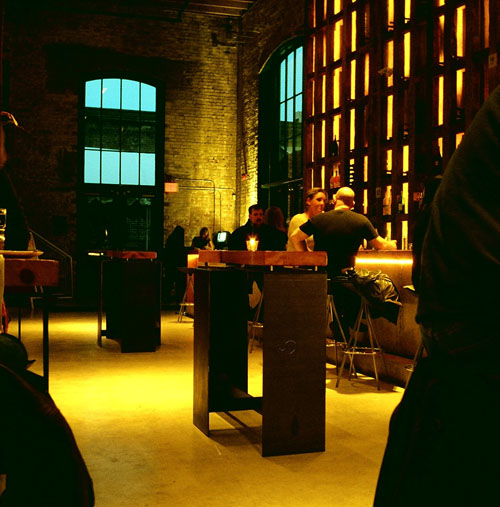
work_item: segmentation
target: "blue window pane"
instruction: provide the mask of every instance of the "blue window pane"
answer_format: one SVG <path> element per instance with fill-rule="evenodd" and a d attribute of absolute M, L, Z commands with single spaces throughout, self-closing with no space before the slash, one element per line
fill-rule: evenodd
<path fill-rule="evenodd" d="M 155 185 L 155 154 L 145 153 L 141 153 L 140 158 L 140 185 L 148 185 L 152 186 Z"/>
<path fill-rule="evenodd" d="M 286 114 L 285 103 L 281 103 L 283 104 L 280 104 L 280 121 L 284 122 L 286 119 Z"/>
<path fill-rule="evenodd" d="M 100 183 L 100 150 L 97 150 L 85 148 L 84 159 L 84 183 Z"/>
<path fill-rule="evenodd" d="M 133 110 L 139 110 L 139 82 L 124 79 L 122 82 L 122 109 Z"/>
<path fill-rule="evenodd" d="M 108 109 L 120 109 L 120 79 L 103 79 L 103 90 L 102 107 Z"/>
<path fill-rule="evenodd" d="M 295 82 L 294 75 L 294 54 L 293 52 L 288 55 L 287 60 L 287 98 L 289 98 L 293 96 L 294 92 L 294 80 Z"/>
<path fill-rule="evenodd" d="M 121 183 L 128 185 L 139 185 L 139 153 L 123 152 L 121 154 L 121 160 L 122 164 L 121 169 Z"/>
<path fill-rule="evenodd" d="M 289 123 L 293 122 L 294 118 L 294 102 L 293 98 L 291 99 L 289 99 L 286 104 L 287 106 L 287 122 Z M 291 131 L 290 134 L 292 133 Z"/>
<path fill-rule="evenodd" d="M 296 61 L 295 82 L 295 93 L 297 94 L 302 92 L 303 80 L 303 48 L 299 47 L 296 51 L 296 56 L 295 63 Z"/>
<path fill-rule="evenodd" d="M 296 116 L 297 118 L 297 113 L 301 113 L 303 110 L 303 96 L 302 94 L 298 94 L 295 99 L 295 106 Z"/>
<path fill-rule="evenodd" d="M 145 111 L 156 112 L 156 88 L 147 84 L 141 83 L 141 110 Z"/>
<path fill-rule="evenodd" d="M 102 151 L 102 183 L 107 184 L 119 184 L 119 176 L 120 172 L 119 161 L 119 152 L 115 151 Z"/>
<path fill-rule="evenodd" d="M 286 97 L 285 91 L 286 79 L 286 60 L 281 61 L 280 70 L 280 102 L 284 101 Z"/>
<path fill-rule="evenodd" d="M 101 100 L 102 82 L 99 78 L 99 80 L 87 81 L 85 87 L 85 107 L 90 107 L 101 108 Z"/>

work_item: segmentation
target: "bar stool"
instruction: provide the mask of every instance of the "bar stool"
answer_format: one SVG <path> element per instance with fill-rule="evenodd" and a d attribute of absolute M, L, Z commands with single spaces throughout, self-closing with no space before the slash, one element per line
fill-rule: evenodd
<path fill-rule="evenodd" d="M 194 302 L 189 302 L 187 301 L 189 289 L 191 289 L 194 293 L 194 274 L 195 268 L 189 268 L 179 267 L 178 269 L 183 272 L 187 274 L 187 279 L 186 288 L 182 299 L 180 304 L 178 316 L 178 323 L 182 322 L 183 317 L 186 311 L 186 308 L 190 307 L 194 308 Z"/>
<path fill-rule="evenodd" d="M 374 372 L 378 390 L 380 390 L 378 371 L 376 360 L 376 356 L 380 355 L 384 363 L 384 368 L 386 368 L 385 359 L 381 348 L 378 342 L 374 328 L 368 301 L 362 295 L 360 309 L 357 316 L 353 332 L 345 349 L 340 369 L 337 380 L 336 386 L 338 388 L 344 368 L 346 360 L 349 356 L 350 364 L 348 374 L 349 381 L 353 372 L 357 376 L 354 367 L 354 357 L 358 355 L 372 356 Z M 364 319 L 366 323 L 369 341 L 369 346 L 359 346 L 358 341 L 361 324 Z"/>
<path fill-rule="evenodd" d="M 339 373 L 338 348 L 346 349 L 348 344 L 344 331 L 340 321 L 333 294 L 329 293 L 327 296 L 327 323 L 335 323 L 340 331 L 341 340 L 337 339 L 334 332 L 333 334 L 333 338 L 331 342 L 327 341 L 327 347 L 335 347 L 335 364 L 337 368 L 337 374 Z"/>

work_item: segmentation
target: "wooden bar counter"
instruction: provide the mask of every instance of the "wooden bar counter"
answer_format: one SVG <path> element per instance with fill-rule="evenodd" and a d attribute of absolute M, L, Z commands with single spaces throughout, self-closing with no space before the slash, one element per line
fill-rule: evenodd
<path fill-rule="evenodd" d="M 327 277 L 325 270 L 290 268 L 284 266 L 326 266 L 325 252 L 282 252 L 200 251 L 199 264 L 211 264 L 195 270 L 194 375 L 193 422 L 200 430 L 209 435 L 209 413 L 214 412 L 229 412 L 239 410 L 255 410 L 262 415 L 262 455 L 266 456 L 325 451 L 325 342 Z M 248 277 L 257 276 L 263 284 L 264 325 L 263 330 L 263 397 L 253 397 L 248 394 L 248 347 L 247 332 L 248 310 Z"/>

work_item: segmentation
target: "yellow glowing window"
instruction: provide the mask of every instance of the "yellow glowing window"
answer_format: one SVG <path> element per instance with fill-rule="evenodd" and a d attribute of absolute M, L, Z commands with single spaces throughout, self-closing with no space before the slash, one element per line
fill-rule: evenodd
<path fill-rule="evenodd" d="M 341 10 L 342 6 L 342 0 L 334 0 L 334 14 L 336 14 Z"/>
<path fill-rule="evenodd" d="M 366 214 L 368 213 L 368 193 L 367 189 L 364 189 L 363 196 L 363 213 Z"/>
<path fill-rule="evenodd" d="M 387 23 L 390 28 L 394 25 L 394 0 L 387 0 Z"/>
<path fill-rule="evenodd" d="M 311 99 L 312 97 L 311 104 L 311 115 L 314 116 L 315 114 L 315 96 L 316 86 L 316 82 L 313 80 L 311 84 Z"/>
<path fill-rule="evenodd" d="M 311 126 L 311 162 L 314 162 L 315 158 L 315 153 L 314 155 L 315 149 L 315 128 L 313 123 Z"/>
<path fill-rule="evenodd" d="M 402 186 L 402 193 L 403 213 L 408 213 L 409 192 L 409 186 L 408 182 L 404 182 Z"/>
<path fill-rule="evenodd" d="M 388 216 L 386 215 L 391 215 L 392 197 L 392 186 L 390 185 L 386 187 L 386 188 L 383 200 L 383 215 Z"/>
<path fill-rule="evenodd" d="M 314 170 L 312 169 L 311 168 L 310 172 L 311 188 L 315 186 Z"/>
<path fill-rule="evenodd" d="M 456 29 L 457 51 L 457 57 L 463 57 L 465 54 L 465 6 L 460 6 L 456 11 Z"/>
<path fill-rule="evenodd" d="M 410 20 L 411 16 L 411 0 L 405 0 L 404 9 L 404 15 L 406 21 Z"/>
<path fill-rule="evenodd" d="M 337 109 L 340 105 L 341 82 L 341 73 L 342 71 L 340 67 L 334 70 L 333 79 L 333 107 Z"/>
<path fill-rule="evenodd" d="M 324 120 L 322 120 L 321 125 L 321 157 L 324 158 L 325 156 L 325 125 L 326 121 Z"/>
<path fill-rule="evenodd" d="M 444 112 L 444 78 L 443 76 L 439 76 L 438 83 L 438 125 L 442 125 L 443 124 Z"/>
<path fill-rule="evenodd" d="M 327 75 L 323 74 L 322 79 L 322 112 L 324 113 L 326 110 L 326 76 Z"/>
<path fill-rule="evenodd" d="M 387 86 L 393 86 L 393 78 L 394 56 L 394 45 L 393 41 L 389 41 L 386 46 L 386 57 L 387 79 Z"/>
<path fill-rule="evenodd" d="M 327 33 L 323 32 L 322 39 L 322 49 L 323 59 L 322 63 L 323 67 L 326 66 L 326 34 Z"/>
<path fill-rule="evenodd" d="M 444 63 L 444 27 L 445 19 L 444 15 L 440 15 L 438 21 L 438 33 L 437 35 L 439 52 L 438 57 L 438 62 L 440 63 Z"/>
<path fill-rule="evenodd" d="M 311 5 L 312 13 L 312 26 L 315 27 L 316 27 L 316 2 L 314 1 L 312 1 L 310 5 Z"/>
<path fill-rule="evenodd" d="M 456 95 L 457 107 L 462 108 L 463 106 L 463 91 L 464 77 L 465 69 L 459 69 L 456 74 Z"/>
<path fill-rule="evenodd" d="M 315 72 L 316 68 L 316 37 L 314 36 L 312 36 L 312 72 Z"/>
<path fill-rule="evenodd" d="M 353 101 L 356 97 L 356 60 L 352 60 L 351 63 L 351 84 L 350 97 Z"/>
<path fill-rule="evenodd" d="M 363 180 L 364 182 L 368 182 L 368 156 L 364 156 L 363 163 Z M 366 199 L 365 200 L 366 202 Z"/>
<path fill-rule="evenodd" d="M 321 188 L 325 189 L 325 167 L 324 164 L 321 168 Z"/>
<path fill-rule="evenodd" d="M 489 36 L 490 26 L 489 4 L 489 0 L 483 0 L 483 14 L 484 18 L 483 22 L 484 30 L 484 47 L 487 48 L 490 46 Z"/>
<path fill-rule="evenodd" d="M 410 47 L 411 49 L 410 42 L 410 34 L 411 33 L 407 32 L 404 35 L 404 77 L 407 78 L 410 76 Z"/>
<path fill-rule="evenodd" d="M 403 250 L 407 250 L 408 248 L 408 222 L 406 221 L 402 221 L 402 248 Z"/>
<path fill-rule="evenodd" d="M 356 51 L 356 38 L 357 32 L 356 27 L 357 13 L 355 10 L 352 12 L 351 19 L 351 51 Z"/>
<path fill-rule="evenodd" d="M 403 168 L 402 172 L 404 176 L 405 175 L 408 174 L 409 166 L 409 147 L 408 145 L 404 145 L 403 148 Z"/>
<path fill-rule="evenodd" d="M 354 151 L 355 145 L 355 109 L 351 109 L 350 114 L 350 149 Z"/>
<path fill-rule="evenodd" d="M 462 133 L 457 133 L 456 136 L 456 147 L 458 147 L 461 142 L 464 135 L 463 131 Z"/>
<path fill-rule="evenodd" d="M 386 157 L 386 173 L 390 175 L 392 172 L 392 150 L 387 150 Z"/>
<path fill-rule="evenodd" d="M 353 185 L 354 181 L 354 171 L 355 163 L 354 159 L 350 159 L 349 164 L 349 185 Z"/>
<path fill-rule="evenodd" d="M 387 139 L 391 139 L 393 134 L 393 97 L 394 96 L 390 95 L 387 98 Z"/>
<path fill-rule="evenodd" d="M 391 222 L 387 222 L 386 227 L 386 238 L 387 240 L 391 240 L 392 238 L 392 226 Z"/>
<path fill-rule="evenodd" d="M 440 155 L 441 154 L 443 153 L 443 138 L 441 137 L 437 139 L 437 143 Z"/>
<path fill-rule="evenodd" d="M 323 20 L 326 20 L 327 12 L 327 6 L 328 0 L 323 0 Z"/>
<path fill-rule="evenodd" d="M 443 6 L 445 4 L 445 0 L 436 0 L 436 4 L 439 8 L 439 6 Z"/>
<path fill-rule="evenodd" d="M 364 69 L 364 93 L 366 97 L 369 93 L 369 71 L 370 65 L 369 54 L 365 54 Z"/>
<path fill-rule="evenodd" d="M 337 139 L 337 141 L 340 137 L 339 133 L 340 129 L 340 121 L 341 115 L 335 115 L 333 118 L 333 133 L 334 139 Z"/>
<path fill-rule="evenodd" d="M 340 59 L 341 55 L 341 45 L 342 37 L 343 21 L 341 20 L 336 23 L 335 22 L 334 30 L 334 34 L 333 55 L 334 61 Z"/>

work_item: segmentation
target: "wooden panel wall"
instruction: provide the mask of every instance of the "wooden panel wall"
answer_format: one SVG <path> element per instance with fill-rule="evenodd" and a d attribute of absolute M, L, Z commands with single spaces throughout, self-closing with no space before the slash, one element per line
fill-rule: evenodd
<path fill-rule="evenodd" d="M 408 248 L 412 240 L 412 227 L 426 181 L 433 172 L 446 165 L 460 141 L 465 129 L 490 92 L 500 81 L 500 69 L 497 56 L 500 9 L 498 2 L 490 0 L 328 0 L 308 0 L 308 33 L 305 69 L 306 90 L 304 187 L 325 185 L 333 195 L 339 186 L 350 185 L 356 192 L 356 210 L 370 217 L 382 235 L 397 239 L 399 248 Z"/>

